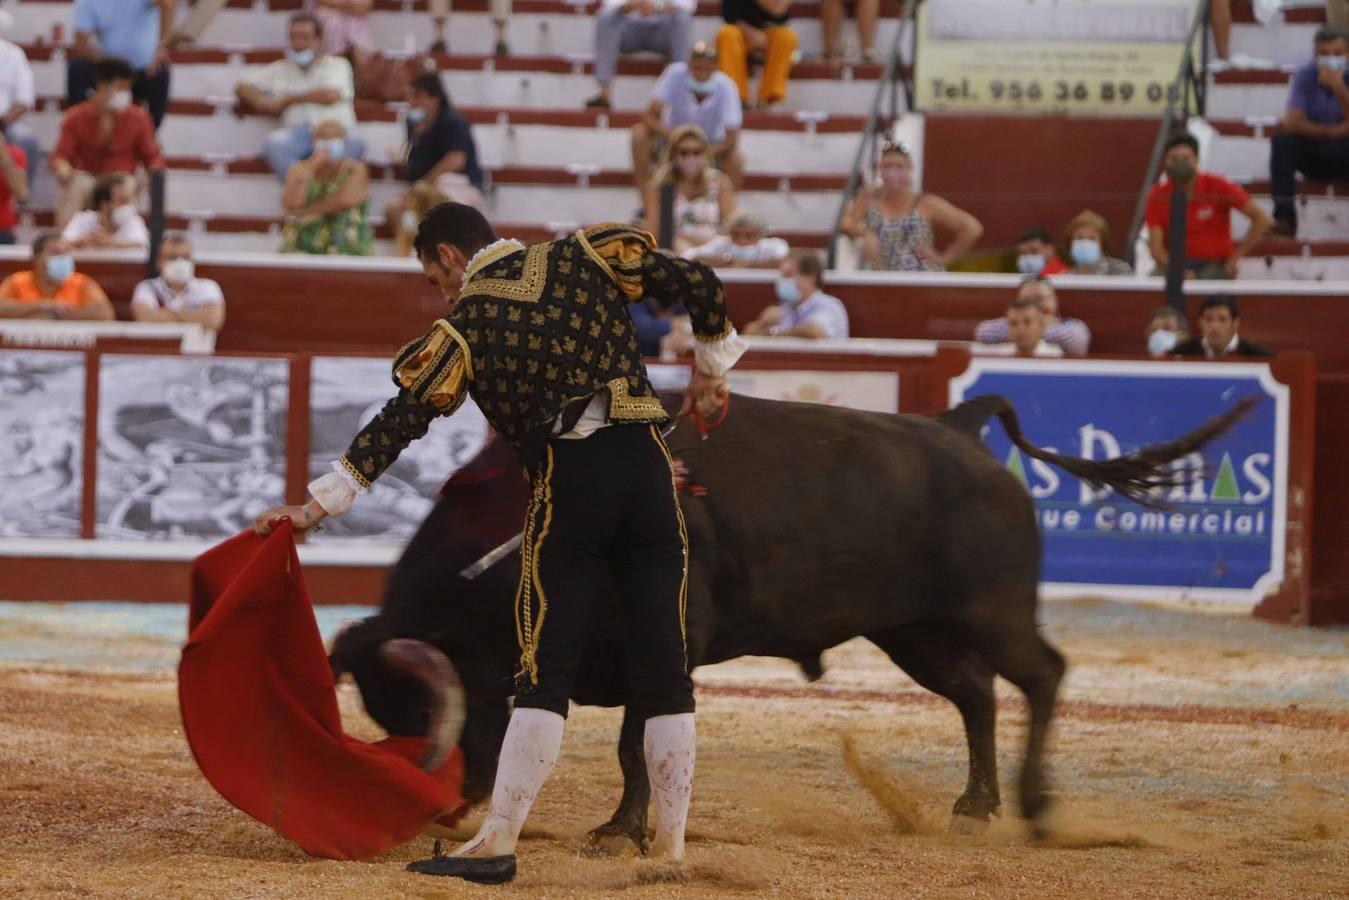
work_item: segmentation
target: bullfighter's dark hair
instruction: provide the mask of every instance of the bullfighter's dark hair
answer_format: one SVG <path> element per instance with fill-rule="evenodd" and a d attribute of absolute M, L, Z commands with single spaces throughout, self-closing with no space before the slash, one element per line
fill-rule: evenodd
<path fill-rule="evenodd" d="M 308 23 L 314 28 L 316 35 L 321 37 L 324 31 L 322 22 L 315 14 L 305 11 L 294 13 L 288 20 L 288 29 L 298 23 Z"/>
<path fill-rule="evenodd" d="M 433 207 L 420 224 L 414 244 L 418 259 L 432 261 L 437 259 L 437 249 L 440 244 L 447 244 L 456 248 L 467 257 L 471 257 L 479 250 L 497 240 L 496 232 L 480 211 L 473 207 L 461 203 L 447 202 Z"/>
<path fill-rule="evenodd" d="M 1201 303 L 1200 316 L 1209 309 L 1222 308 L 1228 309 L 1232 318 L 1236 320 L 1239 316 L 1238 304 L 1234 295 L 1219 293 L 1207 296 Z"/>
<path fill-rule="evenodd" d="M 1167 152 L 1176 147 L 1181 146 L 1185 146 L 1190 148 L 1195 153 L 1196 157 L 1200 154 L 1199 142 L 1196 137 L 1187 131 L 1182 131 L 1175 132 L 1169 136 L 1164 145 L 1163 152 Z"/>
<path fill-rule="evenodd" d="M 95 88 L 106 83 L 119 80 L 134 81 L 135 73 L 131 66 L 125 61 L 116 57 L 103 57 L 94 62 L 92 79 Z"/>

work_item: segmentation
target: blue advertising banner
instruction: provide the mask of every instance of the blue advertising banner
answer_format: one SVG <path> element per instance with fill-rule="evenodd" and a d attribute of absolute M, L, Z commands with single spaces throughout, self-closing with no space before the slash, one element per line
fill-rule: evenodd
<path fill-rule="evenodd" d="M 1203 450 L 1175 464 L 1189 469 L 1190 483 L 1158 493 L 1160 509 L 1139 505 L 1106 489 L 1099 491 L 1060 470 L 1022 455 L 995 422 L 984 434 L 989 447 L 1031 493 L 1044 541 L 1043 581 L 1051 593 L 1089 593 L 1151 599 L 1183 597 L 1254 605 L 1283 580 L 1288 476 L 1289 389 L 1273 379 L 1267 364 L 1097 361 L 1052 362 L 1030 359 L 974 359 L 967 371 L 950 383 L 950 404 L 987 393 L 1004 395 L 1014 403 L 1025 434 L 1036 445 L 1064 454 L 1100 460 L 1127 453 L 1146 445 L 1174 440 L 1248 395 L 1268 397 L 1231 431 Z"/>

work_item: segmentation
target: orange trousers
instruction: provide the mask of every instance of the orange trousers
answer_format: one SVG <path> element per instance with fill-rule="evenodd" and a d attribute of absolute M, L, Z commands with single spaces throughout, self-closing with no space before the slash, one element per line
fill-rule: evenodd
<path fill-rule="evenodd" d="M 788 79 L 798 41 L 796 34 L 788 25 L 764 28 L 767 39 L 766 57 L 759 89 L 758 103 L 762 105 L 778 102 L 786 97 Z M 744 34 L 737 25 L 726 23 L 719 29 L 716 41 L 720 69 L 737 83 L 742 101 L 749 102 L 747 53 L 749 49 Z"/>

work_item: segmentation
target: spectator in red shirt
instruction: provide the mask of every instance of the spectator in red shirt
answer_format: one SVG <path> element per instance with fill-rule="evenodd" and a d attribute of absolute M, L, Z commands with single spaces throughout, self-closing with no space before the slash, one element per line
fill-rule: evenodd
<path fill-rule="evenodd" d="M 118 172 L 135 175 L 138 164 L 151 171 L 165 168 L 149 115 L 142 108 L 132 105 L 133 72 L 128 64 L 118 59 L 106 58 L 96 63 L 94 71 L 94 92 L 89 99 L 70 108 L 63 118 L 57 143 L 50 164 L 61 186 L 56 215 L 56 226 L 62 229 L 72 216 L 86 206 L 98 175 Z"/>
<path fill-rule="evenodd" d="M 1068 272 L 1068 266 L 1059 258 L 1048 230 L 1042 227 L 1034 227 L 1023 232 L 1017 240 L 1017 268 L 1020 273 L 1033 277 L 1047 277 Z"/>
<path fill-rule="evenodd" d="M 0 245 L 11 245 L 15 243 L 14 230 L 17 220 L 13 202 L 26 203 L 29 191 L 29 186 L 26 172 L 27 156 L 22 148 L 9 143 L 0 135 Z"/>
<path fill-rule="evenodd" d="M 1188 275 L 1200 278 L 1217 279 L 1236 278 L 1239 260 L 1250 252 L 1271 227 L 1272 219 L 1240 186 L 1223 177 L 1198 170 L 1198 141 L 1189 133 L 1179 132 L 1166 141 L 1163 163 L 1168 178 L 1152 187 L 1147 200 L 1146 211 L 1150 250 L 1159 270 L 1164 271 L 1168 264 L 1168 237 L 1171 197 L 1177 185 L 1188 197 L 1185 255 L 1184 267 Z M 1249 228 L 1239 245 L 1234 244 L 1231 230 L 1231 210 L 1238 210 L 1249 219 Z"/>

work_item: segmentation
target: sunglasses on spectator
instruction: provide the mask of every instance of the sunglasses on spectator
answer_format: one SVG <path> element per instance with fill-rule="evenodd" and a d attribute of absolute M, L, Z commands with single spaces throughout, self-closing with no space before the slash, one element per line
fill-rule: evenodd
<path fill-rule="evenodd" d="M 699 157 L 705 155 L 705 150 L 701 148 L 693 149 L 678 149 L 676 155 L 680 157 Z"/>
<path fill-rule="evenodd" d="M 887 140 L 883 141 L 880 147 L 880 152 L 883 154 L 893 152 L 897 152 L 907 157 L 911 155 L 910 147 L 907 142 Z"/>

